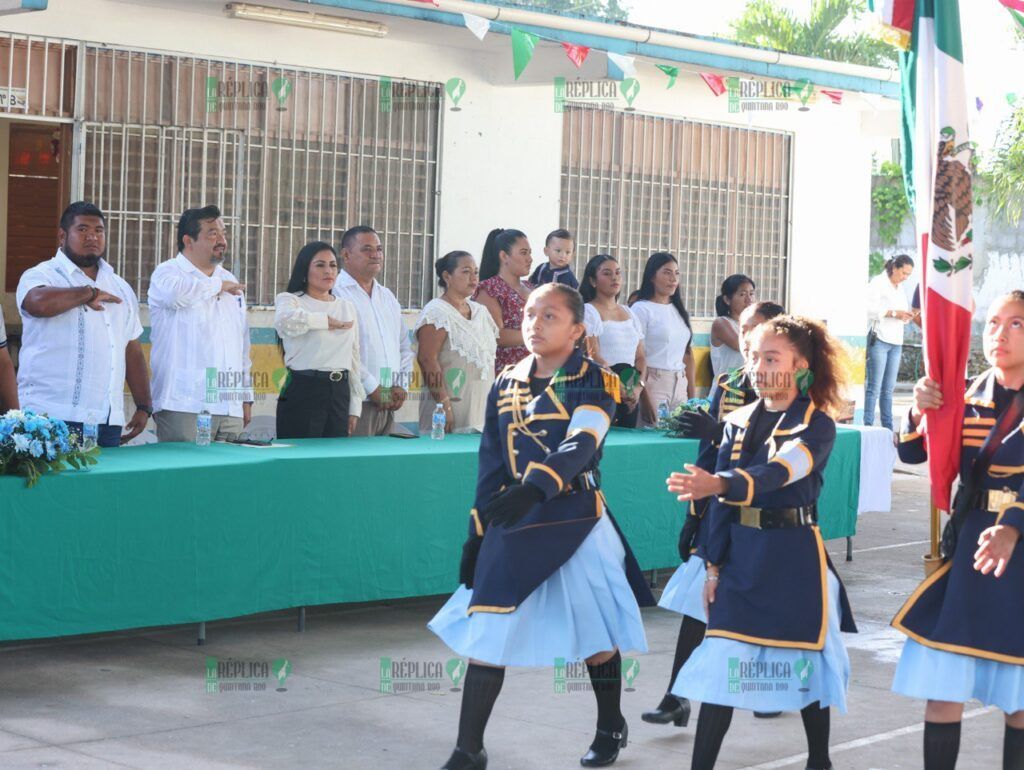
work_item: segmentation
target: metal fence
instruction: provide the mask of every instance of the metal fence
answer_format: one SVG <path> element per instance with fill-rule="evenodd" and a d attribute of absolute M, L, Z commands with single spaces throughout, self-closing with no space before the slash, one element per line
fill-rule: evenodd
<path fill-rule="evenodd" d="M 714 299 L 724 278 L 735 272 L 747 273 L 756 281 L 759 298 L 786 303 L 788 258 L 792 136 L 786 133 L 750 129 L 572 105 L 564 111 L 561 192 L 561 224 L 576 235 L 576 267 L 578 277 L 590 256 L 607 252 L 619 258 L 628 291 L 638 288 L 646 260 L 654 251 L 671 251 L 680 262 L 682 297 L 694 317 L 714 317 Z"/>
<path fill-rule="evenodd" d="M 387 258 L 381 279 L 406 307 L 419 307 L 432 297 L 440 123 L 444 97 L 442 84 L 357 77 L 341 73 L 0 34 L 0 115 L 76 122 L 76 173 L 70 194 L 96 202 L 108 215 L 108 259 L 144 298 L 154 266 L 176 254 L 175 224 L 183 209 L 212 203 L 221 207 L 229 235 L 228 267 L 246 284 L 250 304 L 269 305 L 286 283 L 296 253 L 309 240 L 323 240 L 338 246 L 342 232 L 355 224 L 370 224 L 380 232 Z"/>

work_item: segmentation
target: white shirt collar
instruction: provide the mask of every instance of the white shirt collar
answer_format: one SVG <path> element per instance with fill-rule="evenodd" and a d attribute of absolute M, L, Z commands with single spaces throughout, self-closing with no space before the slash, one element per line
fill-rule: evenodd
<path fill-rule="evenodd" d="M 54 258 L 69 274 L 73 274 L 77 271 L 90 280 L 92 280 L 86 273 L 65 254 L 59 247 Z M 105 259 L 101 258 L 98 264 L 97 281 L 101 273 L 112 272 L 112 269 Z"/>
<path fill-rule="evenodd" d="M 221 264 L 215 265 L 213 273 L 209 276 L 192 263 L 183 253 L 179 252 L 176 256 L 174 260 L 181 270 L 187 273 L 190 272 L 202 278 L 206 278 L 218 276 L 218 273 L 222 271 L 226 272 Z"/>
<path fill-rule="evenodd" d="M 345 270 L 341 270 L 336 281 L 336 286 L 340 288 L 355 287 L 366 293 L 354 277 Z M 372 296 L 376 296 L 379 289 L 383 288 L 381 284 L 374 277 L 373 282 L 373 289 Z"/>

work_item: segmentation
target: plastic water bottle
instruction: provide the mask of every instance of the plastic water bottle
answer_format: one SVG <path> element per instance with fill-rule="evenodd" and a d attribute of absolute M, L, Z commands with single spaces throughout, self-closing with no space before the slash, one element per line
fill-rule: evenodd
<path fill-rule="evenodd" d="M 197 417 L 196 446 L 209 446 L 211 442 L 212 428 L 212 415 L 206 410 L 202 410 Z"/>
<path fill-rule="evenodd" d="M 87 422 L 83 423 L 82 436 L 82 451 L 89 451 L 95 448 L 98 444 L 98 427 L 94 417 L 90 415 Z"/>
<path fill-rule="evenodd" d="M 666 420 L 670 415 L 669 405 L 667 400 L 662 400 L 658 406 L 657 412 L 659 421 Z"/>
<path fill-rule="evenodd" d="M 432 423 L 431 438 L 434 440 L 443 440 L 445 436 L 446 417 L 443 403 L 437 403 L 432 418 Z"/>

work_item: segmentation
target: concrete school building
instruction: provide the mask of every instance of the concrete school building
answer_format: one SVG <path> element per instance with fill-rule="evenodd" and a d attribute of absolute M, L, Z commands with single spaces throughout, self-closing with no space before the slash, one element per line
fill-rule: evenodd
<path fill-rule="evenodd" d="M 381 231 L 386 257 L 382 281 L 414 315 L 435 293 L 432 262 L 451 249 L 466 249 L 479 257 L 486 234 L 493 227 L 517 227 L 528 234 L 539 263 L 545 233 L 562 226 L 577 234 L 576 272 L 597 252 L 618 256 L 632 290 L 651 251 L 668 250 L 679 258 L 684 299 L 694 319 L 701 386 L 708 385 L 708 334 L 720 280 L 739 271 L 755 277 L 759 296 L 823 321 L 851 347 L 858 402 L 862 395 L 872 156 L 887 158 L 898 131 L 898 75 L 891 71 L 769 52 L 713 39 L 530 11 L 493 2 L 386 0 L 260 0 L 259 4 L 201 0 L 2 0 L 0 28 L 0 270 L 5 277 L 4 316 L 15 339 L 20 326 L 13 296 L 19 275 L 31 265 L 54 254 L 58 214 L 69 200 L 88 198 L 108 212 L 108 258 L 145 301 L 148 278 L 157 263 L 175 255 L 174 223 L 183 208 L 215 202 L 224 211 L 230 242 L 227 265 L 248 287 L 260 413 L 272 414 L 281 359 L 268 308 L 285 285 L 295 254 L 307 240 L 337 242 L 345 228 L 366 222 Z M 539 36 L 532 59 L 516 80 L 510 34 L 513 27 Z M 464 11 L 492 21 L 482 42 L 466 26 Z M 562 43 L 592 49 L 579 69 L 566 55 Z"/>

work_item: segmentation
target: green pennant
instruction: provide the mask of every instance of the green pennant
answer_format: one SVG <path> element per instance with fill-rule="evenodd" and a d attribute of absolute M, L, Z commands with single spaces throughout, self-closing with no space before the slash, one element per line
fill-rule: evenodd
<path fill-rule="evenodd" d="M 518 29 L 513 27 L 511 31 L 511 36 L 513 49 L 514 73 L 517 81 L 531 60 L 539 36 Z"/>
<path fill-rule="evenodd" d="M 666 88 L 669 89 L 673 88 L 676 83 L 680 71 L 679 67 L 662 64 L 657 64 L 656 67 L 666 74 L 669 78 L 669 80 Z"/>

